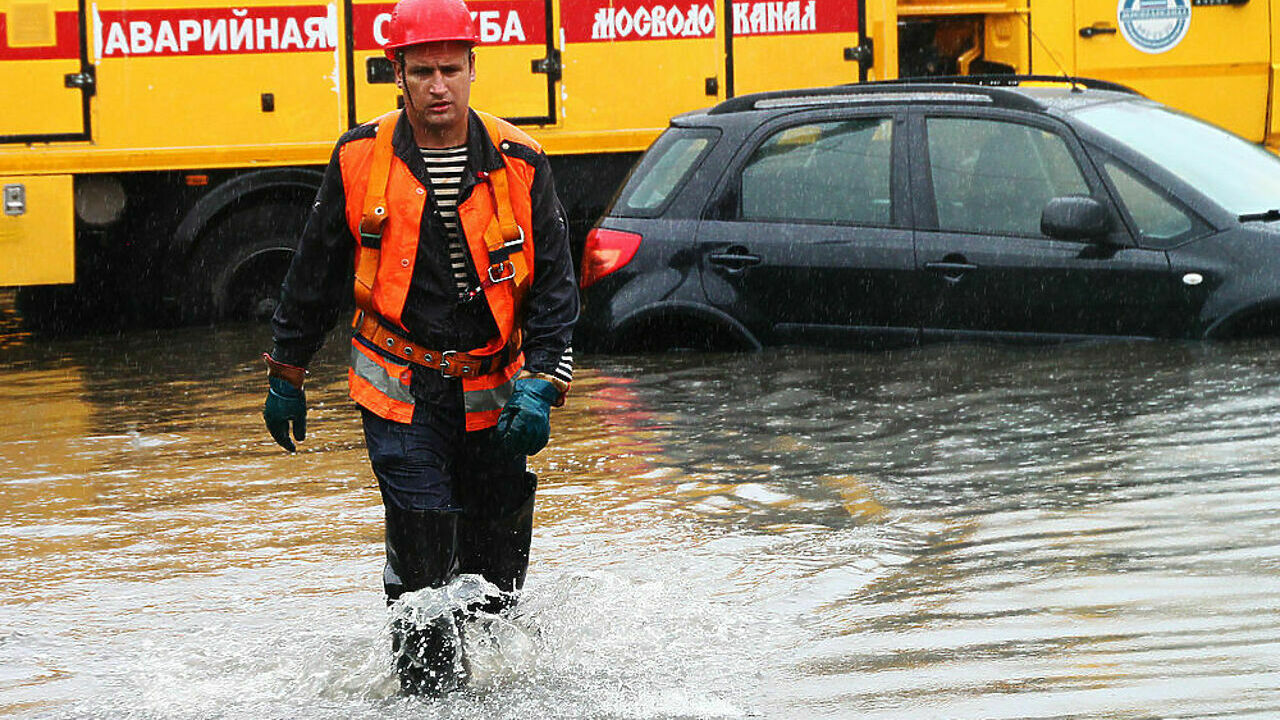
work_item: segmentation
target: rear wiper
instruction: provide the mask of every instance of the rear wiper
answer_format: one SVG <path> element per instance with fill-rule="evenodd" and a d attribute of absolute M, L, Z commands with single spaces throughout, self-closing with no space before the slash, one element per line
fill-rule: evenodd
<path fill-rule="evenodd" d="M 1275 221 L 1280 220 L 1280 209 L 1270 209 L 1263 212 L 1242 214 L 1238 216 L 1239 222 L 1268 221 Z"/>

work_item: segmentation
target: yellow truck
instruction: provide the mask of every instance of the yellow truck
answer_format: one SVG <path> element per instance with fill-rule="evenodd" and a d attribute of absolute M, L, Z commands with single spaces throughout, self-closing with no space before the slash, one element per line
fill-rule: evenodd
<path fill-rule="evenodd" d="M 0 0 L 0 178 L 5 208 L 0 223 L 0 286 L 22 287 L 23 310 L 30 318 L 60 321 L 161 316 L 186 320 L 267 316 L 336 135 L 396 105 L 391 67 L 381 54 L 392 3 L 355 0 L 251 0 L 226 5 L 217 0 Z M 481 38 L 472 103 L 524 125 L 550 153 L 560 191 L 578 234 L 590 225 L 636 157 L 676 114 L 749 92 L 926 75 L 1017 73 L 1088 76 L 1118 81 L 1259 142 L 1280 146 L 1275 87 L 1280 60 L 1280 0 L 470 0 Z"/>

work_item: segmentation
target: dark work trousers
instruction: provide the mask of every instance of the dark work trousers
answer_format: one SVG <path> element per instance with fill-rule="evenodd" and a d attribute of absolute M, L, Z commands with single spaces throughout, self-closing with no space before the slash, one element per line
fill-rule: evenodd
<path fill-rule="evenodd" d="M 507 592 L 520 589 L 527 565 L 536 477 L 526 471 L 526 456 L 507 453 L 494 441 L 492 429 L 467 433 L 460 382 L 450 381 L 432 396 L 433 403 L 418 399 L 412 423 L 390 422 L 362 408 L 364 433 L 370 461 L 387 511 L 388 538 L 404 536 L 389 525 L 398 522 L 412 522 L 415 515 L 441 513 L 457 514 L 457 547 L 453 549 L 459 561 L 458 572 L 478 572 Z M 389 599 L 420 588 L 404 585 L 389 562 L 383 576 Z M 388 546 L 389 556 L 397 549 Z"/>

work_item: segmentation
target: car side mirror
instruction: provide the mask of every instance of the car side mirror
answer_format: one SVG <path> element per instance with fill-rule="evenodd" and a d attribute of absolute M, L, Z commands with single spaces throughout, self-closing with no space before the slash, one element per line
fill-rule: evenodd
<path fill-rule="evenodd" d="M 1082 195 L 1071 195 L 1052 198 L 1046 205 L 1041 216 L 1041 232 L 1050 238 L 1069 240 L 1089 240 L 1098 239 L 1107 234 L 1111 228 L 1110 215 L 1106 207 L 1093 197 Z"/>

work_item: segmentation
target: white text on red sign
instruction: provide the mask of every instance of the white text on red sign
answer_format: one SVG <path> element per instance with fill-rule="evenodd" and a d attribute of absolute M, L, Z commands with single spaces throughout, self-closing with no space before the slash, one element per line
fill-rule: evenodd
<path fill-rule="evenodd" d="M 95 14 L 95 49 L 99 58 L 147 55 L 161 56 L 314 51 L 332 51 L 337 45 L 336 12 L 323 6 L 270 7 L 175 10 L 108 11 Z"/>

